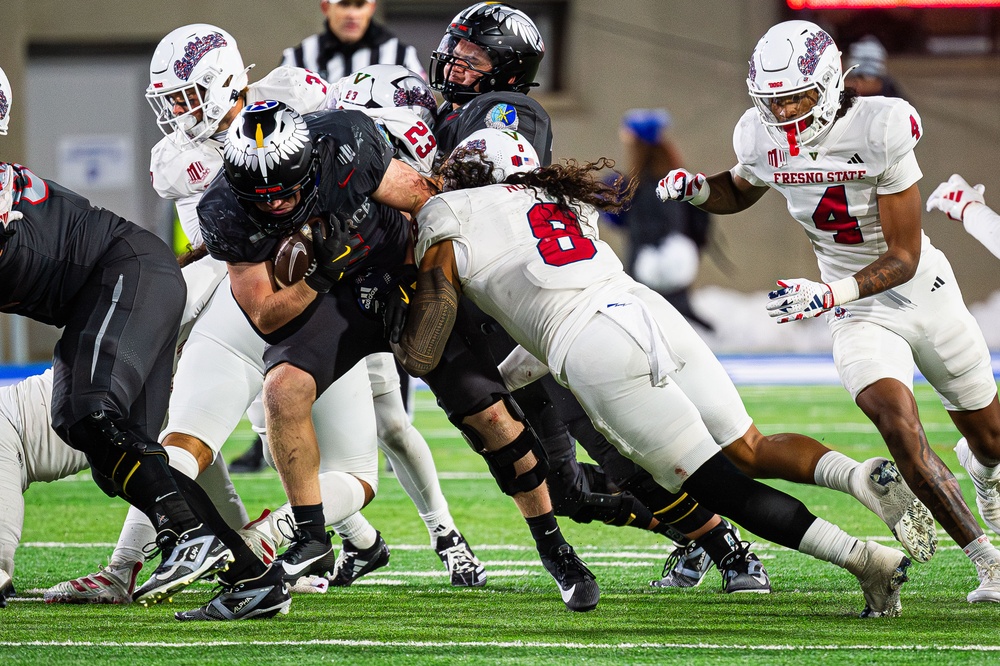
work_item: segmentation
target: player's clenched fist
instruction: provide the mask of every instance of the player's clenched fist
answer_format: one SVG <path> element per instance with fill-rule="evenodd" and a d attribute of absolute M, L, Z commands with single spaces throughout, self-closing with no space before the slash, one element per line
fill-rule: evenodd
<path fill-rule="evenodd" d="M 694 205 L 700 205 L 708 199 L 710 188 L 703 173 L 693 174 L 685 169 L 674 169 L 669 172 L 666 177 L 660 180 L 656 192 L 661 201 L 676 201 L 689 202 Z"/>

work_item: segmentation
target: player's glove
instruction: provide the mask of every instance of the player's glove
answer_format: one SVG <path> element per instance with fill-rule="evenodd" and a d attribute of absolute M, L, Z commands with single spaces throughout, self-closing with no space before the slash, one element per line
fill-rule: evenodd
<path fill-rule="evenodd" d="M 964 214 L 967 206 L 973 203 L 985 204 L 983 194 L 986 186 L 979 184 L 972 187 L 960 174 L 953 174 L 947 182 L 941 184 L 935 189 L 927 200 L 926 207 L 928 213 L 935 208 L 945 213 L 952 220 L 963 222 Z"/>
<path fill-rule="evenodd" d="M 858 283 L 852 276 L 828 284 L 802 279 L 777 280 L 778 289 L 768 293 L 769 302 L 765 305 L 768 314 L 782 323 L 816 317 L 828 311 L 834 307 L 857 299 L 859 295 Z"/>
<path fill-rule="evenodd" d="M 383 316 L 384 329 L 389 339 L 392 344 L 399 344 L 403 330 L 405 326 L 409 308 L 416 290 L 417 274 L 417 267 L 412 264 L 404 264 L 397 272 L 397 278 L 394 287 L 390 290 L 384 303 Z"/>
<path fill-rule="evenodd" d="M 312 235 L 315 266 L 305 278 L 306 284 L 317 292 L 326 293 L 341 279 L 349 266 L 366 255 L 368 249 L 360 235 L 355 233 L 350 218 L 329 213 L 326 220 L 319 217 L 311 219 L 309 223 Z"/>
<path fill-rule="evenodd" d="M 11 236 L 16 232 L 12 229 L 7 229 L 8 224 L 23 217 L 21 212 L 12 210 L 13 202 L 13 184 L 16 176 L 13 167 L 8 164 L 0 175 L 0 224 L 2 224 L 2 229 L 0 229 L 0 247 Z"/>
<path fill-rule="evenodd" d="M 685 169 L 674 169 L 669 172 L 666 177 L 659 181 L 656 191 L 658 197 L 662 202 L 673 201 L 687 202 L 697 206 L 702 204 L 709 198 L 710 190 L 705 174 L 701 173 L 693 174 Z"/>

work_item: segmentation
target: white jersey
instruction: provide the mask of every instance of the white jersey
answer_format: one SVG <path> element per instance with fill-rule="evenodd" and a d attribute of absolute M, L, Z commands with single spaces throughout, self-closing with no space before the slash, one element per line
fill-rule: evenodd
<path fill-rule="evenodd" d="M 150 174 L 153 187 L 161 198 L 176 201 L 180 223 L 193 246 L 202 244 L 196 208 L 202 194 L 211 182 L 222 169 L 222 153 L 224 137 L 222 132 L 194 146 L 175 143 L 169 136 L 160 140 L 151 151 Z M 327 106 L 327 97 L 333 89 L 327 82 L 315 74 L 304 69 L 292 67 L 278 67 L 259 81 L 248 86 L 246 98 L 247 104 L 266 99 L 282 101 L 302 114 L 320 110 Z"/>
<path fill-rule="evenodd" d="M 52 369 L 48 369 L 43 374 L 29 377 L 16 384 L 0 388 L 0 419 L 10 424 L 11 428 L 3 428 L 2 432 L 9 434 L 0 445 L 18 450 L 23 454 L 24 475 L 26 479 L 25 489 L 31 482 L 47 482 L 66 477 L 90 466 L 83 453 L 67 445 L 51 428 Z"/>
<path fill-rule="evenodd" d="M 595 300 L 625 281 L 624 290 L 634 285 L 611 248 L 597 238 L 597 211 L 585 206 L 578 214 L 566 213 L 548 198 L 520 185 L 500 185 L 445 193 L 430 199 L 418 215 L 417 262 L 431 245 L 450 238 L 454 244 L 463 292 L 496 320 L 536 358 L 545 360 L 558 378 L 567 342 L 598 309 Z"/>
<path fill-rule="evenodd" d="M 802 146 L 799 155 L 792 157 L 785 148 L 778 148 L 761 122 L 757 111 L 751 108 L 743 115 L 734 132 L 733 142 L 738 161 L 732 172 L 756 186 L 768 186 L 780 192 L 786 198 L 788 211 L 804 228 L 816 253 L 823 281 L 828 282 L 852 275 L 873 262 L 887 250 L 879 217 L 876 196 L 901 192 L 917 182 L 922 176 L 913 151 L 923 131 L 918 113 L 905 100 L 880 97 L 861 97 L 815 146 Z M 928 237 L 922 236 L 922 254 L 930 247 Z"/>

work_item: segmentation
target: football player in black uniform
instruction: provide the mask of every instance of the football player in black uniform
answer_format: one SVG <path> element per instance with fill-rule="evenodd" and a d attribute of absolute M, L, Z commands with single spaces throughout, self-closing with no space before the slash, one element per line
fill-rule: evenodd
<path fill-rule="evenodd" d="M 447 156 L 472 133 L 485 128 L 515 131 L 531 143 L 544 166 L 551 163 L 552 124 L 544 107 L 528 96 L 546 48 L 534 22 L 522 12 L 502 3 L 480 2 L 465 9 L 452 20 L 437 50 L 431 55 L 430 84 L 446 98 L 439 110 L 435 132 L 441 155 Z M 696 533 L 715 516 L 686 495 L 677 496 L 659 487 L 648 473 L 620 454 L 595 428 L 572 394 L 548 376 L 513 393 L 540 437 L 549 459 L 548 484 L 557 513 L 583 523 L 598 520 L 617 525 L 631 524 L 647 530 L 649 510 L 642 503 L 654 509 L 653 530 L 687 544 L 682 533 Z M 486 362 L 495 366 L 516 346 L 508 334 L 466 299 L 462 299 L 457 326 L 473 348 L 490 350 Z M 735 570 L 749 562 L 750 551 L 741 543 L 734 529 L 727 525 L 713 533 L 724 550 L 724 535 L 729 533 L 728 543 L 739 544 Z M 579 464 L 571 433 L 602 467 Z M 727 579 L 735 591 L 746 577 L 736 570 Z M 612 495 L 608 490 L 626 490 Z"/>
<path fill-rule="evenodd" d="M 52 427 L 64 441 L 87 456 L 94 480 L 107 495 L 121 497 L 145 513 L 157 530 L 156 543 L 163 561 L 133 597 L 144 606 L 160 602 L 196 580 L 217 573 L 222 581 L 252 581 L 256 594 L 243 603 L 239 617 L 268 617 L 287 610 L 291 600 L 278 575 L 276 579 L 218 514 L 203 490 L 187 476 L 171 474 L 164 448 L 155 440 L 167 410 L 174 349 L 187 290 L 177 262 L 168 246 L 151 233 L 18 164 L 0 163 L 0 311 L 26 316 L 64 329 L 53 354 Z M 219 597 L 192 615 L 178 613 L 178 619 L 238 619 Z"/>
<path fill-rule="evenodd" d="M 392 156 L 393 150 L 370 118 L 355 110 L 334 110 L 301 116 L 278 102 L 262 101 L 246 107 L 228 133 L 224 154 L 224 178 L 213 183 L 197 208 L 209 253 L 227 262 L 235 298 L 266 342 L 264 400 L 270 442 L 296 521 L 295 539 L 282 558 L 300 567 L 325 557 L 332 547 L 325 531 L 318 481 L 317 445 L 311 419 L 311 404 L 333 381 L 370 353 L 390 351 L 388 338 L 399 333 L 416 268 L 403 268 L 413 252 L 409 223 L 399 211 L 414 214 L 434 192 L 428 181 Z M 446 352 L 443 364 L 427 381 L 451 420 L 485 459 L 500 488 L 512 497 L 526 519 L 544 564 L 556 579 L 571 610 L 589 610 L 596 606 L 600 594 L 593 577 L 560 534 L 546 490 L 544 458 L 534 433 L 522 423 L 494 369 L 491 377 L 480 372 L 477 358 L 456 339 Z M 274 252 L 281 239 L 307 224 L 311 230 L 315 267 L 303 280 L 280 290 L 272 278 Z M 359 306 L 358 286 L 372 290 L 379 280 L 390 287 L 379 305 L 386 319 L 374 319 Z"/>

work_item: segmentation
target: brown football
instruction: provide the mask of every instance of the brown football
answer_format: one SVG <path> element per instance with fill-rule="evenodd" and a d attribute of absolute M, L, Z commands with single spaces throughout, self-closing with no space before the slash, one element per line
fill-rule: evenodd
<path fill-rule="evenodd" d="M 310 228 L 305 224 L 300 230 L 281 240 L 274 257 L 274 278 L 279 287 L 286 288 L 296 283 L 304 278 L 313 262 L 313 252 Z"/>

